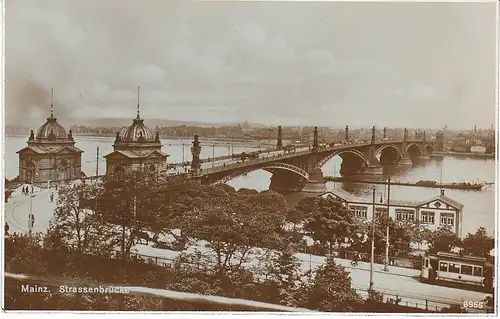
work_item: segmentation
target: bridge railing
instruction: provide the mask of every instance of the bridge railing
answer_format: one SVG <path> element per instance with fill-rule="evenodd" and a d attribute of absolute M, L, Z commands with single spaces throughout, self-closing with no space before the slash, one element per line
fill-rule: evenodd
<path fill-rule="evenodd" d="M 238 161 L 235 163 L 220 163 L 211 168 L 206 168 L 202 170 L 202 175 L 225 171 L 237 168 L 249 166 L 256 164 L 268 162 L 273 162 L 277 160 L 292 158 L 302 155 L 309 154 L 312 152 L 311 149 L 300 151 L 292 151 L 286 154 L 285 152 L 255 159 L 248 159 L 243 161 L 236 159 Z M 332 147 L 320 147 L 319 152 L 338 150 L 347 149 L 355 147 L 361 147 L 373 145 L 370 143 L 361 143 L 359 144 L 337 144 Z M 388 140 L 390 141 L 376 141 L 375 145 L 385 144 L 400 143 L 405 142 L 403 141 Z M 406 143 L 419 142 L 423 141 L 417 140 L 407 140 Z"/>

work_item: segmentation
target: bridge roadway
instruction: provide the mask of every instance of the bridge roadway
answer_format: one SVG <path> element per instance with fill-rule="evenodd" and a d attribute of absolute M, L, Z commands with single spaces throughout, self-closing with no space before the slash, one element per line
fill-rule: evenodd
<path fill-rule="evenodd" d="M 208 169 L 203 167 L 200 173 L 200 176 L 231 170 L 238 168 L 246 167 L 250 168 L 255 165 L 268 162 L 270 163 L 285 159 L 294 158 L 303 155 L 312 154 L 312 150 L 308 147 L 297 149 L 287 154 L 283 151 L 270 152 L 267 157 L 261 157 L 257 159 L 248 159 L 243 162 L 239 159 L 235 159 L 234 161 L 223 162 L 221 166 L 219 162 L 215 162 L 215 166 L 213 168 L 208 165 Z M 373 144 L 369 143 L 355 144 L 337 144 L 332 147 L 320 147 L 318 151 L 320 152 L 349 149 L 373 145 L 379 146 L 387 144 L 392 144 L 401 143 L 404 141 L 380 141 Z M 421 141 L 406 141 L 407 144 L 415 142 L 423 142 Z M 207 164 L 213 164 L 211 163 L 205 163 Z"/>

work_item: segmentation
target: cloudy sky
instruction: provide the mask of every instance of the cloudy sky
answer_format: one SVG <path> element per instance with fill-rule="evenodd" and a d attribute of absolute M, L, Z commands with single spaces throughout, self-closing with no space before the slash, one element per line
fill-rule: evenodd
<path fill-rule="evenodd" d="M 69 119 L 109 117 L 130 118 L 135 116 L 137 86 L 141 86 L 141 115 L 145 118 L 223 122 L 256 122 L 275 125 L 379 126 L 442 127 L 446 124 L 456 128 L 489 127 L 495 120 L 495 3 L 362 3 L 204 2 L 96 0 L 6 0 L 6 123 L 39 123 L 47 116 L 50 103 L 50 88 L 54 87 L 56 116 Z"/>

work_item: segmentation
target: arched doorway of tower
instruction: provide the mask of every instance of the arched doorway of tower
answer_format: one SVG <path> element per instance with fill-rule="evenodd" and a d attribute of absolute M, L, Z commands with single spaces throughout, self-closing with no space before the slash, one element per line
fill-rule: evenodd
<path fill-rule="evenodd" d="M 62 159 L 58 162 L 57 169 L 57 180 L 60 181 L 65 180 L 69 178 L 69 174 L 68 169 L 69 171 L 69 166 L 67 161 L 66 159 Z"/>
<path fill-rule="evenodd" d="M 29 182 L 34 181 L 35 181 L 36 177 L 35 171 L 36 173 L 36 167 L 35 163 L 31 160 L 27 160 L 29 161 L 26 164 L 26 170 L 25 181 Z"/>
<path fill-rule="evenodd" d="M 113 167 L 113 177 L 118 180 L 120 180 L 124 179 L 125 172 L 124 168 L 120 165 L 117 165 Z"/>

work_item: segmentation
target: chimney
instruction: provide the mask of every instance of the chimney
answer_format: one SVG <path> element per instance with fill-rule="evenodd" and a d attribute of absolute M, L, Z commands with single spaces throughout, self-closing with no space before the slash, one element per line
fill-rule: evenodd
<path fill-rule="evenodd" d="M 444 196 L 445 194 L 445 190 L 443 189 L 441 189 L 441 196 Z"/>

